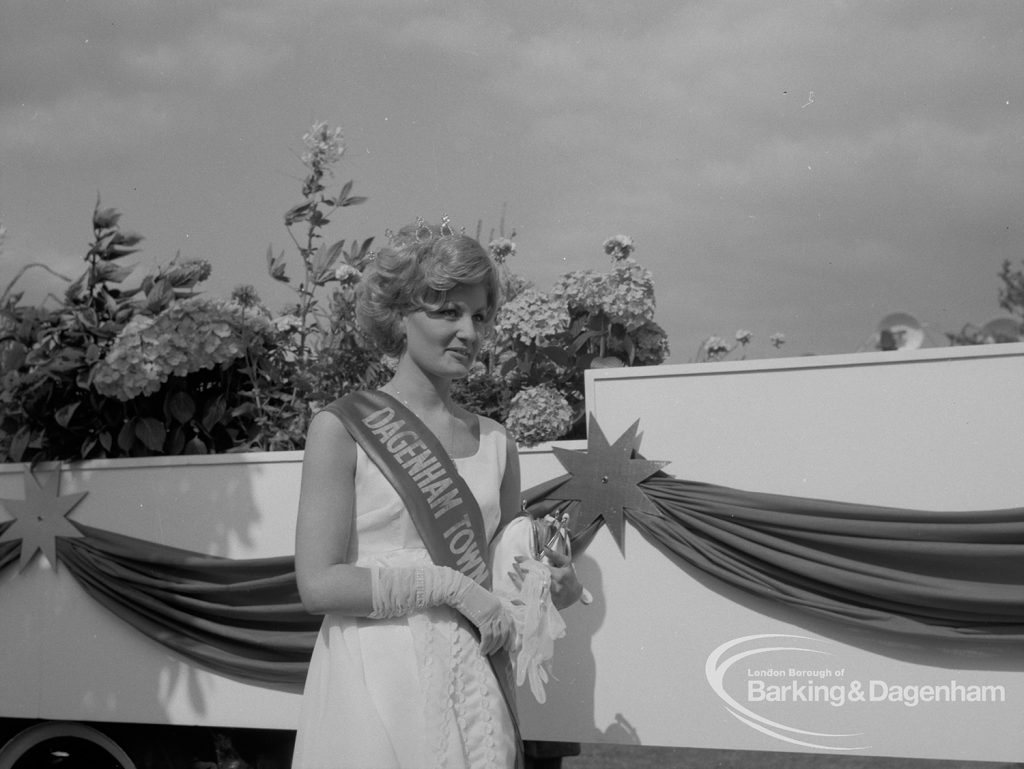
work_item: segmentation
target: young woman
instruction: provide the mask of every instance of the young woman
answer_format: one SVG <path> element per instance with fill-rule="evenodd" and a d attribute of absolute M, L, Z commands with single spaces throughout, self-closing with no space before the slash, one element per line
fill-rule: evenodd
<path fill-rule="evenodd" d="M 359 290 L 358 311 L 364 330 L 399 359 L 395 375 L 381 390 L 370 394 L 362 412 L 345 411 L 354 399 L 342 399 L 315 416 L 310 426 L 303 467 L 296 542 L 296 570 L 302 600 L 308 611 L 325 615 L 308 673 L 293 765 L 297 769 L 413 767 L 513 767 L 522 759 L 514 711 L 500 664 L 515 642 L 515 627 L 507 606 L 485 587 L 489 583 L 475 563 L 497 531 L 520 512 L 519 464 L 515 446 L 497 422 L 469 413 L 451 402 L 450 382 L 469 373 L 497 311 L 500 291 L 496 268 L 483 248 L 472 238 L 420 224 L 400 231 L 396 248 L 381 252 L 366 271 Z M 556 606 L 572 604 L 582 590 L 567 559 L 553 559 L 551 592 Z M 408 498 L 421 491 L 425 515 Z M 451 478 L 435 459 L 452 458 Z M 469 533 L 471 525 L 484 541 L 475 545 Z M 462 476 L 464 493 L 455 492 L 457 477 Z"/>

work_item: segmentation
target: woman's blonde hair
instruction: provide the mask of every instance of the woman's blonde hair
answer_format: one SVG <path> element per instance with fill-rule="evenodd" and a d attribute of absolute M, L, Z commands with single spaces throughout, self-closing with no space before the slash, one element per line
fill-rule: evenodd
<path fill-rule="evenodd" d="M 419 223 L 403 227 L 393 238 L 391 247 L 381 250 L 365 270 L 358 288 L 356 310 L 359 323 L 364 333 L 386 353 L 395 355 L 401 352 L 405 343 L 402 317 L 416 310 L 435 310 L 442 306 L 447 292 L 459 285 L 484 285 L 487 297 L 486 322 L 492 323 L 500 303 L 500 281 L 496 265 L 478 241 L 466 235 L 456 234 L 445 228 Z"/>

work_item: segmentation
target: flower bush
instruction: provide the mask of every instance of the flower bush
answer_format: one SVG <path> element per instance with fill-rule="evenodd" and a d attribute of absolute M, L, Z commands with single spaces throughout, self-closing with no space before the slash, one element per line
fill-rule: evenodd
<path fill-rule="evenodd" d="M 702 341 L 696 355 L 695 362 L 710 362 L 723 360 L 732 353 L 745 348 L 753 339 L 753 332 L 745 329 L 738 329 L 735 334 L 732 343 L 719 336 L 713 334 Z M 784 334 L 777 332 L 769 336 L 769 343 L 777 350 L 785 344 L 786 339 Z"/>
<path fill-rule="evenodd" d="M 506 345 L 553 342 L 568 329 L 571 320 L 567 304 L 557 296 L 546 294 L 532 287 L 527 287 L 503 305 L 495 324 L 497 333 Z"/>
<path fill-rule="evenodd" d="M 515 436 L 520 443 L 531 445 L 550 440 L 566 433 L 573 423 L 573 411 L 566 399 L 554 388 L 547 385 L 539 385 L 521 390 L 512 398 L 505 424 L 510 433 Z"/>
<path fill-rule="evenodd" d="M 584 373 L 588 368 L 659 364 L 669 356 L 668 336 L 654 320 L 655 306 L 653 276 L 632 257 L 636 247 L 630 238 L 620 234 L 604 242 L 604 251 L 613 260 L 609 271 L 583 270 L 566 273 L 557 279 L 547 293 L 511 274 L 504 282 L 507 297 L 496 319 L 494 340 L 484 350 L 482 371 L 475 373 L 457 392 L 473 388 L 471 403 L 485 413 L 496 414 L 519 442 L 528 445 L 548 440 L 583 437 L 585 428 L 583 394 Z M 507 259 L 516 253 L 514 244 L 503 238 L 490 242 L 493 254 L 498 243 L 505 253 L 499 264 L 508 269 Z M 524 412 L 533 407 L 548 415 L 543 419 L 533 419 Z M 552 393 L 559 398 L 558 418 L 553 410 Z"/>
<path fill-rule="evenodd" d="M 394 364 L 363 337 L 355 319 L 355 292 L 370 258 L 373 239 L 329 241 L 324 234 L 336 212 L 366 200 L 352 194 L 351 180 L 332 193 L 327 185 L 346 150 L 341 130 L 318 121 L 303 138 L 301 199 L 285 213 L 284 224 L 299 260 L 294 279 L 286 252 L 267 248 L 268 278 L 292 290 L 294 301 L 276 313 L 266 307 L 253 286 L 237 286 L 227 300 L 200 293 L 199 287 L 211 274 L 209 262 L 174 259 L 129 287 L 132 268 L 123 259 L 139 250 L 142 236 L 121 227 L 119 211 L 96 204 L 92 218 L 93 234 L 82 275 L 73 281 L 42 265 L 35 265 L 68 282 L 56 307 L 24 304 L 14 286 L 25 267 L 0 296 L 0 461 L 37 461 L 255 450 L 302 449 L 310 416 L 323 404 L 350 391 L 378 386 L 388 379 Z M 655 322 L 653 276 L 635 260 L 633 239 L 619 234 L 603 243 L 612 264 L 607 272 L 588 270 L 563 275 L 548 292 L 539 289 L 511 269 L 517 243 L 503 232 L 487 244 L 501 273 L 505 301 L 473 373 L 454 384 L 453 396 L 470 409 L 504 422 L 517 441 L 526 444 L 583 435 L 583 373 L 590 367 L 658 364 L 669 355 L 667 335 Z"/>
<path fill-rule="evenodd" d="M 270 322 L 258 315 L 246 314 L 241 306 L 204 296 L 195 296 L 174 304 L 156 316 L 136 315 L 120 332 L 107 350 L 105 357 L 94 366 L 91 373 L 91 383 L 99 394 L 127 402 L 141 395 L 153 395 L 173 376 L 182 377 L 203 369 L 213 369 L 245 357 L 250 349 L 263 345 L 271 330 Z"/>

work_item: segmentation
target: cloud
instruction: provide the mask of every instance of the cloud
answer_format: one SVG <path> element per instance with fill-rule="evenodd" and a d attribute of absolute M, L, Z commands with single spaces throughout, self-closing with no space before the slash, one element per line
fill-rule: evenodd
<path fill-rule="evenodd" d="M 134 48 L 124 51 L 123 56 L 127 69 L 153 82 L 173 83 L 180 88 L 182 80 L 215 88 L 229 88 L 248 82 L 257 82 L 275 69 L 289 54 L 283 47 L 269 48 L 258 41 L 251 41 L 211 30 L 185 41 L 142 48 Z"/>
<path fill-rule="evenodd" d="M 204 104 L 211 95 L 261 81 L 292 54 L 286 39 L 273 34 L 288 17 L 290 5 L 279 3 L 234 7 L 197 3 L 176 5 L 174 12 L 159 4 L 123 6 L 119 3 L 96 3 L 87 10 L 67 4 L 67 14 L 54 14 L 50 3 L 19 4 L 10 17 L 5 10 L 5 31 L 0 32 L 0 60 L 6 81 L 0 106 L 0 150 L 23 154 L 18 161 L 43 160 L 70 153 L 95 159 L 124 151 L 172 131 L 197 127 Z"/>
<path fill-rule="evenodd" d="M 381 28 L 383 33 L 382 42 L 391 47 L 405 50 L 416 49 L 441 56 L 469 57 L 487 67 L 495 66 L 493 57 L 503 55 L 511 43 L 511 29 L 503 17 L 474 6 L 466 6 L 452 12 L 436 5 L 424 5 L 419 11 L 406 7 L 397 8 L 392 20 L 394 26 Z"/>
<path fill-rule="evenodd" d="M 995 286 L 987 261 L 1020 253 L 1016 211 L 1024 191 L 1022 162 L 1024 30 L 1020 0 L 967 3 L 728 2 L 563 3 L 473 0 L 420 3 L 395 0 L 131 3 L 98 0 L 92 4 L 8 3 L 0 33 L 0 149 L 7 162 L 5 183 L 25 190 L 21 217 L 57 242 L 72 242 L 26 201 L 43 196 L 58 167 L 87 196 L 127 175 L 157 212 L 147 226 L 176 239 L 185 221 L 197 244 L 229 254 L 246 238 L 265 238 L 274 205 L 292 205 L 280 188 L 292 182 L 297 139 L 314 118 L 341 124 L 351 143 L 346 165 L 372 203 L 349 215 L 373 232 L 439 209 L 469 223 L 508 202 L 508 224 L 519 229 L 519 268 L 543 285 L 563 270 L 605 266 L 603 239 L 620 231 L 636 239 L 639 259 L 656 273 L 663 319 L 674 336 L 710 331 L 723 319 L 760 330 L 759 320 L 814 316 L 809 297 L 827 297 L 831 307 L 867 307 L 868 328 L 881 283 L 893 302 L 922 290 L 913 278 L 931 270 L 957 294 L 968 268 Z M 47 173 L 17 177 L 29 166 Z M 244 203 L 231 191 L 246 188 Z"/>
<path fill-rule="evenodd" d="M 147 41 L 126 45 L 120 53 L 126 69 L 150 82 L 224 89 L 261 81 L 292 57 L 294 52 L 294 14 L 280 4 L 273 3 L 247 8 L 223 9 L 213 6 L 207 14 L 194 19 L 194 26 L 169 39 L 163 37 L 159 42 Z"/>
<path fill-rule="evenodd" d="M 62 96 L 47 103 L 25 103 L 16 108 L 9 107 L 0 113 L 0 152 L 17 156 L 20 162 L 51 161 L 59 157 L 72 157 L 83 153 L 104 155 L 146 142 L 153 136 L 163 132 L 172 121 L 172 107 L 158 95 L 147 93 L 124 96 L 108 91 L 90 90 Z"/>

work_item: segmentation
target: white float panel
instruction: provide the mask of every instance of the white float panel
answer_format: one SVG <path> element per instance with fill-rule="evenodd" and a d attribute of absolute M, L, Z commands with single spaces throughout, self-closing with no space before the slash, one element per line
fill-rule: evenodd
<path fill-rule="evenodd" d="M 596 601 L 565 610 L 569 634 L 557 644 L 548 702 L 539 706 L 525 689 L 520 697 L 524 735 L 530 738 L 694 747 L 1010 761 L 1024 757 L 1024 650 L 992 649 L 964 642 L 924 642 L 853 629 L 746 595 L 671 562 L 627 525 L 624 556 L 605 529 L 578 559 L 578 570 Z M 588 373 L 586 402 L 612 441 L 639 419 L 644 457 L 672 462 L 664 469 L 677 477 L 758 491 L 909 508 L 977 510 L 1024 504 L 1024 478 L 1017 468 L 1024 453 L 1024 345 L 998 346 L 613 370 Z M 0 573 L 0 716 L 284 728 L 294 727 L 300 697 L 296 689 L 255 686 L 219 676 L 187 663 L 98 606 L 66 572 L 38 556 L 23 573 L 16 562 Z M 301 453 L 88 462 L 63 468 L 60 493 L 89 492 L 69 517 L 75 521 L 164 544 L 238 559 L 292 554 Z M 820 701 L 785 705 L 745 701 L 752 679 L 790 684 L 789 668 L 828 674 L 818 685 L 878 682 L 920 695 L 930 686 L 969 686 L 1002 699 L 974 702 Z M 522 450 L 524 487 L 563 473 L 549 447 Z M 724 655 L 749 654 L 726 671 L 716 691 L 705 675 L 709 657 L 734 644 Z M 0 498 L 24 499 L 22 467 L 0 465 Z M 736 709 L 736 704 L 792 730 L 768 727 Z M 807 647 L 805 652 L 759 652 L 768 645 Z"/>
<path fill-rule="evenodd" d="M 547 704 L 539 706 L 522 696 L 525 732 L 547 738 L 697 747 L 1016 762 L 1024 755 L 1024 649 L 959 641 L 928 641 L 885 635 L 814 617 L 722 585 L 692 568 L 676 566 L 627 525 L 624 557 L 605 528 L 579 560 L 578 572 L 595 595 L 594 605 L 566 610 L 569 635 L 556 646 L 555 677 Z M 639 419 L 644 457 L 672 462 L 664 470 L 677 477 L 749 490 L 925 510 L 980 510 L 1024 505 L 1024 345 L 1015 345 L 611 370 L 587 373 L 587 404 L 611 441 Z M 806 651 L 766 651 L 770 647 L 797 647 Z M 789 703 L 765 701 L 771 695 L 790 698 Z M 716 659 L 722 679 L 713 685 Z"/>

